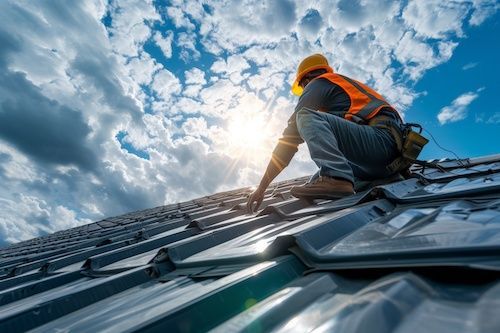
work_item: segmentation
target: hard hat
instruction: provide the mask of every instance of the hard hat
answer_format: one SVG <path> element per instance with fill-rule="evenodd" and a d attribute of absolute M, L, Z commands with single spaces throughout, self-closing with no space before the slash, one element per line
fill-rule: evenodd
<path fill-rule="evenodd" d="M 325 69 L 328 73 L 333 73 L 333 69 L 329 66 L 328 61 L 323 55 L 319 54 L 314 54 L 309 56 L 302 60 L 298 67 L 296 78 L 292 86 L 292 93 L 298 96 L 302 95 L 303 89 L 299 84 L 302 78 L 307 74 L 312 71 L 319 69 Z"/>

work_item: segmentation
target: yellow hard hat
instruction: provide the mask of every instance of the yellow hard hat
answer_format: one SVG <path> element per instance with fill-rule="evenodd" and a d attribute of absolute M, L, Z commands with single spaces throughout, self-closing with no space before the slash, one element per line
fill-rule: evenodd
<path fill-rule="evenodd" d="M 291 89 L 293 94 L 299 96 L 303 93 L 303 88 L 299 84 L 302 78 L 307 74 L 312 71 L 319 69 L 324 69 L 331 74 L 334 70 L 329 66 L 328 61 L 323 55 L 319 54 L 314 54 L 307 57 L 299 64 L 296 77 Z"/>

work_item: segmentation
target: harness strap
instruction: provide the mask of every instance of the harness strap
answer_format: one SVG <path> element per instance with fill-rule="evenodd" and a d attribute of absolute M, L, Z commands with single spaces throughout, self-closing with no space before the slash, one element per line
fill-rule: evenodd
<path fill-rule="evenodd" d="M 398 151 L 400 152 L 403 150 L 404 134 L 401 128 L 401 124 L 393 118 L 389 116 L 382 115 L 378 115 L 370 120 L 367 124 L 370 126 L 388 129 L 396 143 Z"/>
<path fill-rule="evenodd" d="M 413 164 L 417 164 L 426 167 L 430 167 L 431 166 L 440 170 L 443 170 L 439 165 L 423 161 L 417 160 L 419 154 L 423 147 L 427 144 L 428 140 L 421 136 L 422 127 L 418 124 L 402 124 L 397 120 L 389 116 L 384 115 L 380 115 L 373 118 L 368 124 L 375 127 L 386 128 L 394 138 L 399 154 L 386 168 L 392 174 L 399 173 L 409 175 L 409 167 Z M 419 129 L 419 133 L 412 131 L 413 126 Z"/>

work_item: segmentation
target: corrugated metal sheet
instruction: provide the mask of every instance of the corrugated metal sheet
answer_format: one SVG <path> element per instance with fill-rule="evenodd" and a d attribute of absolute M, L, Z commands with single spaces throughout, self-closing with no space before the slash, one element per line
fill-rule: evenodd
<path fill-rule="evenodd" d="M 204 332 L 332 331 L 345 332 L 500 332 L 500 243 L 500 155 L 476 159 L 435 161 L 435 167 L 412 167 L 413 177 L 407 180 L 391 179 L 363 185 L 355 195 L 335 201 L 321 200 L 310 203 L 290 197 L 290 187 L 305 182 L 305 177 L 275 184 L 267 191 L 261 211 L 251 216 L 243 209 L 250 189 L 230 191 L 186 202 L 131 213 L 13 245 L 0 251 L 0 332 L 100 332 Z"/>

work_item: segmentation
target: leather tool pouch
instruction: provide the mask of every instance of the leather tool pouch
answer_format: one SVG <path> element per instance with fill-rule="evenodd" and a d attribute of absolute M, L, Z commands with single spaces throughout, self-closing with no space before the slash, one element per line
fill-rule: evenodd
<path fill-rule="evenodd" d="M 394 120 L 386 116 L 378 116 L 369 121 L 367 125 L 385 128 L 389 130 L 395 141 L 400 155 L 386 167 L 391 174 L 401 173 L 406 178 L 410 176 L 409 168 L 414 162 L 418 162 L 417 158 L 428 141 L 426 138 L 421 135 L 422 130 L 423 130 L 421 125 L 414 123 L 408 123 L 401 125 L 394 123 Z M 413 128 L 419 129 L 417 133 Z"/>
<path fill-rule="evenodd" d="M 429 141 L 420 134 L 412 130 L 410 125 L 405 132 L 403 139 L 402 156 L 407 159 L 412 160 L 416 160 L 418 156 L 421 152 L 423 148 Z"/>
<path fill-rule="evenodd" d="M 421 135 L 422 127 L 418 124 L 409 123 L 404 125 L 404 127 L 401 139 L 398 143 L 398 148 L 400 149 L 401 155 L 386 167 L 392 173 L 401 173 L 406 178 L 410 176 L 409 168 L 417 159 L 423 148 L 429 141 Z M 419 133 L 413 130 L 414 127 L 419 129 Z"/>

